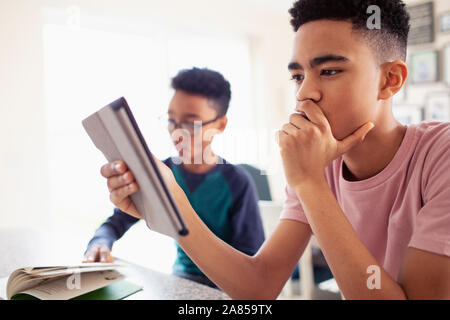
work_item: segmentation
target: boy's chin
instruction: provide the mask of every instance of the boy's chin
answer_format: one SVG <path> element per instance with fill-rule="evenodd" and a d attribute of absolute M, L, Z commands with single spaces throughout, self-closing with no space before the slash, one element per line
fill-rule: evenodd
<path fill-rule="evenodd" d="M 334 128 L 336 127 L 331 126 L 331 130 L 334 138 L 339 141 L 341 141 L 345 139 L 351 135 L 356 131 L 362 126 L 365 124 L 363 123 L 359 125 L 357 124 L 352 124 L 344 127 L 340 127 L 339 129 Z"/>

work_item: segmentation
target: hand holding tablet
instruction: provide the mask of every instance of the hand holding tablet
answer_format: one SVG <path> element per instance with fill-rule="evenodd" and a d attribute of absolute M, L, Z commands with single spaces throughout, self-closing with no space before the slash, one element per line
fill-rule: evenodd
<path fill-rule="evenodd" d="M 137 218 L 142 219 L 142 216 L 137 209 L 129 196 L 137 191 L 139 187 L 136 182 L 132 173 L 128 168 L 124 161 L 119 160 L 103 165 L 101 169 L 101 175 L 107 179 L 107 183 L 110 194 L 110 199 L 113 204 L 122 211 L 127 213 Z"/>
<path fill-rule="evenodd" d="M 169 236 L 177 240 L 181 236 L 187 235 L 188 231 L 169 190 L 164 182 L 164 176 L 170 174 L 164 167 L 160 168 L 159 161 L 153 157 L 144 139 L 125 99 L 120 98 L 87 118 L 82 122 L 85 129 L 97 148 L 101 150 L 110 163 L 102 167 L 102 175 L 108 179 L 108 185 L 111 195 L 111 201 L 121 210 L 136 217 L 143 218 L 150 229 Z"/>

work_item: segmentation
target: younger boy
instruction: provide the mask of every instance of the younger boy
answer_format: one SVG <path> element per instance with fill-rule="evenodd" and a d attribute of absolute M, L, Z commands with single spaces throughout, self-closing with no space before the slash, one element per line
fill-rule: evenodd
<path fill-rule="evenodd" d="M 211 147 L 213 136 L 224 131 L 227 123 L 226 115 L 231 97 L 230 85 L 220 73 L 207 69 L 194 68 L 189 70 L 182 70 L 172 81 L 172 87 L 175 91 L 168 110 L 168 128 L 180 157 L 167 159 L 163 162 L 170 168 L 177 182 L 181 187 L 201 219 L 216 236 L 237 250 L 249 255 L 255 254 L 264 241 L 264 232 L 258 207 L 256 189 L 250 176 L 242 169 L 230 163 L 213 153 Z M 110 251 L 114 242 L 120 238 L 127 230 L 139 220 L 128 215 L 116 208 L 113 215 L 98 229 L 89 244 L 85 257 L 86 262 L 112 262 Z M 208 279 L 177 244 L 177 257 L 173 268 L 174 274 L 214 287 L 217 286 Z M 130 175 L 124 177 L 124 181 L 131 179 Z"/>

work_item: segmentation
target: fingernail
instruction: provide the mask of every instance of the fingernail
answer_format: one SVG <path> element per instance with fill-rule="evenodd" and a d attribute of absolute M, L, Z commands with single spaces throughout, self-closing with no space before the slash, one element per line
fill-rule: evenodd
<path fill-rule="evenodd" d="M 119 164 L 115 164 L 114 168 L 116 169 L 114 170 L 120 171 L 120 169 L 121 165 Z"/>

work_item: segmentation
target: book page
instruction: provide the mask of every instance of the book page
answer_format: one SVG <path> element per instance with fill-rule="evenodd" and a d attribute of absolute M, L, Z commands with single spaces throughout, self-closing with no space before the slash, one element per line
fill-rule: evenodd
<path fill-rule="evenodd" d="M 63 272 L 66 270 L 75 269 L 81 269 L 83 270 L 93 268 L 97 268 L 112 269 L 116 267 L 123 266 L 123 264 L 119 263 L 102 263 L 96 262 L 94 263 L 85 263 L 74 265 L 59 266 L 49 267 L 32 267 L 22 268 L 23 271 L 28 274 L 43 274 L 46 272 L 59 270 Z"/>
<path fill-rule="evenodd" d="M 99 271 L 103 271 L 115 269 L 121 266 L 109 265 L 107 266 L 103 266 L 83 267 L 82 268 L 76 267 L 72 267 L 65 269 L 52 270 L 48 271 L 40 272 L 36 274 L 33 274 L 33 277 L 42 277 L 40 278 L 46 277 L 44 278 L 75 273 L 81 273 Z"/>

